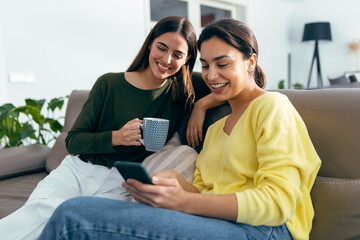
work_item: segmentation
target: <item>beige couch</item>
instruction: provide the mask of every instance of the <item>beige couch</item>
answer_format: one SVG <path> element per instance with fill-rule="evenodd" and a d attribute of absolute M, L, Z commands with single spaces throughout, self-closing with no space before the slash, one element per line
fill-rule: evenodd
<path fill-rule="evenodd" d="M 290 100 L 303 118 L 308 128 L 310 136 L 323 162 L 317 179 L 311 194 L 315 210 L 315 217 L 310 239 L 328 240 L 333 239 L 339 240 L 344 239 L 360 239 L 360 89 L 326 89 L 321 90 L 281 90 Z M 59 137 L 52 149 L 40 145 L 0 150 L 0 218 L 9 214 L 21 206 L 39 181 L 47 175 L 49 171 L 57 167 L 67 153 L 65 147 L 64 140 L 88 95 L 88 91 L 73 91 L 70 96 L 66 113 L 64 131 Z M 206 128 L 212 123 L 229 112 L 230 108 L 226 105 L 208 111 L 204 127 Z"/>

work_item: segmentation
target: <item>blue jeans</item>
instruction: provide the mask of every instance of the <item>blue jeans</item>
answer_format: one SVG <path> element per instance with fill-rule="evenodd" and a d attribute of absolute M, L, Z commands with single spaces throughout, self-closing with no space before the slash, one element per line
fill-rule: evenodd
<path fill-rule="evenodd" d="M 117 200 L 94 197 L 78 197 L 66 201 L 58 207 L 48 222 L 39 239 L 40 240 L 57 239 L 55 240 L 76 239 L 94 239 L 98 240 L 103 239 L 109 240 L 114 239 L 214 239 L 229 239 L 233 240 L 240 239 L 279 239 L 283 240 L 292 239 L 285 225 L 275 227 L 263 226 L 251 226 L 246 224 L 236 223 L 218 219 L 187 214 L 170 210 L 152 207 L 147 205 Z"/>

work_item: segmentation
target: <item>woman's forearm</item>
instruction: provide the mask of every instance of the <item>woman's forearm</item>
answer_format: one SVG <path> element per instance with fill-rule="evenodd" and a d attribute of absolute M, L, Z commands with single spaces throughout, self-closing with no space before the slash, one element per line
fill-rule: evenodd
<path fill-rule="evenodd" d="M 219 106 L 224 104 L 225 103 L 224 101 L 220 101 L 216 100 L 213 93 L 211 93 L 198 100 L 195 104 L 195 106 L 199 107 L 205 110 Z"/>
<path fill-rule="evenodd" d="M 183 212 L 198 215 L 222 219 L 230 221 L 236 221 L 238 213 L 237 199 L 235 194 L 207 194 L 191 193 L 187 193 L 185 199 Z"/>

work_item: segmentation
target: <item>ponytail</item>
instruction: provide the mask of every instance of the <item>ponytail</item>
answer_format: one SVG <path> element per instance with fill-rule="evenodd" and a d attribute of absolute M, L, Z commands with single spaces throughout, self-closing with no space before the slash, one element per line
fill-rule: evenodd
<path fill-rule="evenodd" d="M 263 71 L 260 67 L 261 66 L 256 65 L 256 67 L 254 73 L 255 76 L 254 77 L 256 84 L 261 88 L 265 88 L 266 82 L 266 77 Z"/>

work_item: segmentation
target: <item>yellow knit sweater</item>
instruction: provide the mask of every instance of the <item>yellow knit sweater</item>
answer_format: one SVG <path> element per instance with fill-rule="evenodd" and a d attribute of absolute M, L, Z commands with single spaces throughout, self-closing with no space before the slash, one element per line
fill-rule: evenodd
<path fill-rule="evenodd" d="M 279 93 L 267 93 L 252 101 L 229 135 L 224 132 L 223 128 L 227 117 L 221 119 L 208 128 L 203 149 L 197 160 L 193 184 L 203 193 L 225 194 L 236 193 L 238 207 L 237 222 L 253 225 L 261 225 L 276 226 L 285 223 L 293 238 L 294 239 L 308 239 L 312 224 L 314 213 L 310 196 L 310 192 L 321 163 L 308 134 L 305 124 L 286 96 Z"/>

